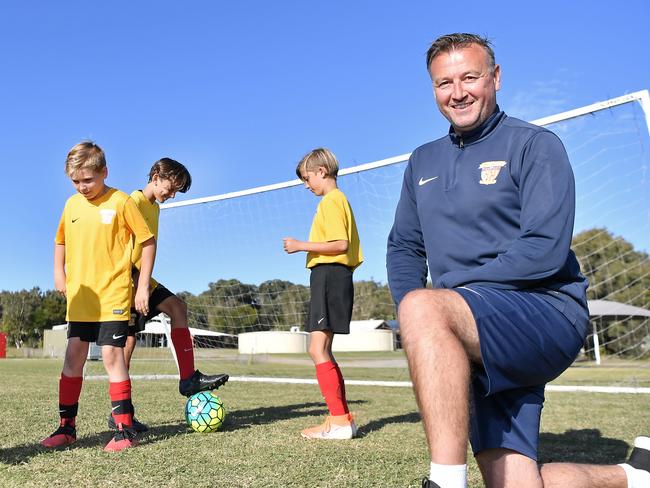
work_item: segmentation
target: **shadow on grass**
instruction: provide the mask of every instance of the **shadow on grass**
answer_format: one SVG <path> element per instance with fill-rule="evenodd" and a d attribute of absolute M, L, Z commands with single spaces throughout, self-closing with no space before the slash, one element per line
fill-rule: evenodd
<path fill-rule="evenodd" d="M 80 437 L 74 444 L 65 447 L 57 448 L 45 448 L 41 446 L 38 441 L 9 448 L 0 449 L 0 463 L 8 465 L 17 465 L 27 463 L 33 457 L 43 454 L 85 448 L 103 449 L 105 445 L 109 442 L 114 432 L 110 431 L 106 431 L 96 434 Z"/>
<path fill-rule="evenodd" d="M 358 437 L 363 437 L 373 432 L 381 429 L 388 424 L 409 423 L 419 423 L 421 420 L 421 415 L 417 412 L 411 412 L 411 413 L 382 418 L 370 422 L 359 426 Z"/>
<path fill-rule="evenodd" d="M 238 410 L 227 413 L 226 421 L 220 431 L 227 432 L 240 430 L 284 420 L 294 419 L 302 417 L 324 417 L 328 411 L 322 402 L 313 402 Z M 8 465 L 15 465 L 27 463 L 32 457 L 51 452 L 83 448 L 93 448 L 102 449 L 110 439 L 112 432 L 105 431 L 100 433 L 79 437 L 76 443 L 69 446 L 57 449 L 47 449 L 42 447 L 36 442 L 8 448 L 0 449 L 0 463 Z M 145 445 L 192 432 L 185 422 L 176 422 L 171 424 L 151 425 L 149 432 L 137 436 L 140 444 Z M 347 402 L 352 405 L 367 403 L 363 400 L 355 400 Z"/>
<path fill-rule="evenodd" d="M 309 403 L 304 403 L 257 408 L 245 410 L 238 410 L 229 413 L 229 420 L 224 425 L 224 431 L 232 431 L 249 428 L 256 425 L 262 425 L 278 421 L 294 419 L 302 417 L 324 417 L 328 412 L 326 406 L 321 402 L 313 402 Z M 366 403 L 366 400 L 351 400 L 347 404 L 356 405 Z"/>
<path fill-rule="evenodd" d="M 617 464 L 625 461 L 629 450 L 628 444 L 618 439 L 603 437 L 600 431 L 596 429 L 584 429 L 580 430 L 569 430 L 562 434 L 540 433 L 539 454 L 539 463 L 559 462 L 601 464 Z"/>
<path fill-rule="evenodd" d="M 302 417 L 323 417 L 328 414 L 325 405 L 321 402 L 312 402 L 287 405 L 283 405 L 231 411 L 227 412 L 226 419 L 223 426 L 218 431 L 223 432 L 231 432 L 239 430 L 272 423 L 279 421 L 294 419 Z M 192 432 L 184 421 L 167 424 L 150 426 L 150 431 L 139 439 L 142 445 L 163 440 Z M 353 405 L 366 403 L 366 400 L 355 400 L 347 402 Z"/>

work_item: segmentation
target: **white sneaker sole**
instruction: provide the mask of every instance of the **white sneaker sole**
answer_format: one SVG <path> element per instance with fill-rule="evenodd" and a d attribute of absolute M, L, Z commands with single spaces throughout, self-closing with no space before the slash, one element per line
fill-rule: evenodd
<path fill-rule="evenodd" d="M 353 421 L 352 425 L 346 426 L 334 427 L 330 429 L 331 430 L 326 432 L 324 431 L 320 432 L 309 435 L 301 432 L 301 436 L 304 438 L 313 439 L 336 440 L 349 440 L 355 437 L 357 433 L 357 428 Z"/>

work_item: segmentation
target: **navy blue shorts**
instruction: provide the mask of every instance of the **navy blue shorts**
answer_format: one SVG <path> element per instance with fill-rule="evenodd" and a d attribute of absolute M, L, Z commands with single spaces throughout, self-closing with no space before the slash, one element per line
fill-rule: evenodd
<path fill-rule="evenodd" d="M 472 403 L 470 417 L 470 441 L 475 455 L 484 449 L 501 448 L 514 450 L 532 459 L 537 460 L 541 410 L 543 405 L 545 384 L 557 377 L 572 364 L 584 342 L 584 338 L 564 315 L 538 293 L 497 289 L 478 286 L 454 288 L 468 304 L 476 321 L 479 336 L 483 367 L 476 366 L 472 380 Z"/>

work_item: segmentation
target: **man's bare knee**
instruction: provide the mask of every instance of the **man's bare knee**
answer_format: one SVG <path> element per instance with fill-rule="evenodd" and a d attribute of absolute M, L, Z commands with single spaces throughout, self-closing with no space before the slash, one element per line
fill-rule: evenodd
<path fill-rule="evenodd" d="M 427 339 L 436 340 L 450 333 L 460 340 L 470 357 L 475 361 L 480 360 L 480 351 L 478 335 L 474 318 L 465 300 L 456 291 L 443 289 L 435 290 L 421 289 L 409 292 L 400 303 L 398 313 L 401 337 L 404 347 L 407 351 L 411 345 Z"/>
<path fill-rule="evenodd" d="M 420 289 L 411 291 L 404 297 L 399 306 L 398 314 L 401 322 L 410 322 L 414 320 L 418 320 L 424 317 L 431 317 L 437 313 L 435 297 L 438 293 L 438 290 L 432 290 Z"/>
<path fill-rule="evenodd" d="M 400 304 L 398 312 L 401 333 L 408 336 L 416 330 L 419 336 L 423 331 L 425 325 L 428 332 L 435 332 L 436 329 L 447 329 L 450 325 L 447 319 L 447 312 L 448 308 L 446 304 L 452 297 L 448 290 L 436 290 L 420 289 L 409 292 L 404 298 Z"/>

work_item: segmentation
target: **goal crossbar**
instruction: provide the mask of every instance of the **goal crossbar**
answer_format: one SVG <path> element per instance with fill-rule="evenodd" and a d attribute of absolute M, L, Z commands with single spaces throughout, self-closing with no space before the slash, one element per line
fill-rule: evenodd
<path fill-rule="evenodd" d="M 632 102 L 639 102 L 644 113 L 647 127 L 650 133 L 650 95 L 648 90 L 646 89 L 574 109 L 557 114 L 533 120 L 529 122 L 540 126 L 544 126 L 581 116 L 587 114 L 609 109 L 616 106 Z M 162 204 L 161 209 L 181 207 L 225 200 L 297 186 L 304 183 L 298 178 L 284 182 L 261 186 L 239 191 L 181 201 Z M 407 161 L 412 153 L 408 153 L 339 170 L 339 176 L 357 173 Z"/>

